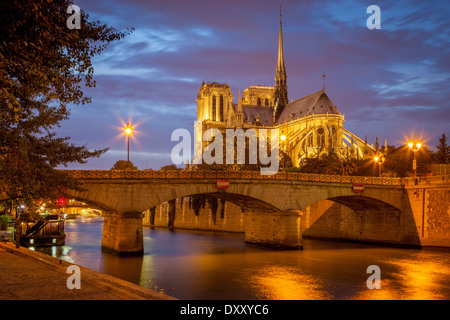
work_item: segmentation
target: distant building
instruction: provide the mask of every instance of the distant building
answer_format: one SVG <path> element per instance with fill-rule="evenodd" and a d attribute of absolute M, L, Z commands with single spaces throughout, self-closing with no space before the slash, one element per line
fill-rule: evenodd
<path fill-rule="evenodd" d="M 283 47 L 282 18 L 280 13 L 279 45 L 274 87 L 260 86 L 251 86 L 243 91 L 243 96 L 239 90 L 237 105 L 233 103 L 233 95 L 228 84 L 223 84 L 214 82 L 202 83 L 197 98 L 197 121 L 202 123 L 202 133 L 211 128 L 219 129 L 223 132 L 228 128 L 254 128 L 258 133 L 258 129 L 279 129 L 280 136 L 285 134 L 286 140 L 280 142 L 280 149 L 288 153 L 294 165 L 299 166 L 306 158 L 317 157 L 334 152 L 341 158 L 356 158 L 363 159 L 373 155 L 376 150 L 364 140 L 356 136 L 343 127 L 344 117 L 325 92 L 325 74 L 323 89 L 300 99 L 289 102 L 288 97 L 287 76 L 284 59 Z M 202 149 L 206 146 L 206 142 L 202 142 Z M 199 135 L 196 139 L 202 139 Z"/>

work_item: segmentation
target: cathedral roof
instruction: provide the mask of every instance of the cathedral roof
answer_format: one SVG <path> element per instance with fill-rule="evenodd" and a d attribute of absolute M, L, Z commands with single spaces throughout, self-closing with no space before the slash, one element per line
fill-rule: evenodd
<path fill-rule="evenodd" d="M 305 117 L 311 115 L 316 114 L 335 114 L 339 115 L 340 113 L 337 108 L 332 102 L 323 90 L 322 90 L 315 93 L 290 103 L 285 107 L 278 120 L 278 123 L 282 123 Z"/>
<path fill-rule="evenodd" d="M 258 106 L 242 106 L 243 116 L 243 120 L 244 124 L 250 121 L 252 124 L 256 124 L 256 120 L 259 116 L 259 121 L 260 125 L 265 126 L 272 126 L 273 124 L 273 108 L 270 108 Z"/>

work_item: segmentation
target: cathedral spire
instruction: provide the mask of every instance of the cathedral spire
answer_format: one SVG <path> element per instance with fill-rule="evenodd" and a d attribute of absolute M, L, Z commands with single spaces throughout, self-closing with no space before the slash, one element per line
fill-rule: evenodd
<path fill-rule="evenodd" d="M 277 121 L 282 112 L 284 108 L 288 103 L 287 88 L 287 77 L 284 59 L 283 45 L 282 22 L 282 8 L 280 2 L 280 23 L 279 36 L 278 57 L 276 70 L 275 77 L 275 101 L 274 120 Z"/>
<path fill-rule="evenodd" d="M 287 79 L 284 59 L 283 44 L 282 23 L 282 11 L 281 2 L 280 4 L 280 20 L 279 37 L 278 56 L 276 72 L 276 76 L 275 80 L 277 80 L 277 78 L 282 81 L 286 82 L 286 77 Z"/>

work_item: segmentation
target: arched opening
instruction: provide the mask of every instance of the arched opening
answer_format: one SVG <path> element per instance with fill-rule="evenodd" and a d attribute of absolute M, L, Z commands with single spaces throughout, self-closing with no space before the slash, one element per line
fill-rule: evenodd
<path fill-rule="evenodd" d="M 219 115 L 219 119 L 217 120 L 222 121 L 223 121 L 224 117 L 224 100 L 223 95 L 220 95 L 220 100 Z"/>
<path fill-rule="evenodd" d="M 81 203 L 83 207 L 93 208 L 102 213 L 109 213 L 116 212 L 116 210 L 100 202 L 82 197 L 71 195 L 70 193 L 66 195 L 69 200 L 68 203 L 69 206 L 74 207 L 78 206 Z M 71 202 L 71 200 L 73 201 L 75 202 Z"/>
<path fill-rule="evenodd" d="M 214 193 L 208 193 L 192 194 L 176 198 L 157 205 L 144 212 L 144 218 L 143 222 L 144 226 L 191 229 L 215 230 L 237 232 L 244 232 L 244 227 L 245 221 L 244 216 L 245 212 L 281 212 L 281 210 L 268 203 L 258 199 L 238 194 L 219 192 Z"/>
<path fill-rule="evenodd" d="M 261 106 L 262 104 L 261 98 L 259 97 L 258 96 L 257 102 L 257 106 Z"/>
<path fill-rule="evenodd" d="M 267 97 L 265 100 L 265 106 L 268 107 L 269 105 L 269 100 Z"/>
<path fill-rule="evenodd" d="M 185 229 L 207 231 L 224 231 L 244 234 L 244 242 L 253 245 L 282 249 L 302 249 L 302 241 L 300 227 L 300 211 L 292 210 L 283 211 L 264 201 L 248 196 L 219 192 L 196 194 L 171 200 L 144 212 L 144 218 L 143 225 L 153 228 L 164 227 L 170 230 L 179 229 Z"/>
<path fill-rule="evenodd" d="M 307 143 L 307 147 L 310 148 L 314 147 L 314 137 L 313 133 L 310 133 L 306 139 Z"/>
<path fill-rule="evenodd" d="M 320 127 L 317 131 L 317 145 L 316 145 L 319 149 L 323 149 L 325 146 L 325 131 L 323 127 Z"/>
<path fill-rule="evenodd" d="M 302 233 L 304 238 L 323 239 L 363 242 L 390 243 L 402 243 L 402 228 L 401 221 L 402 211 L 390 204 L 380 200 L 365 196 L 352 195 L 333 197 L 315 203 L 302 210 L 303 214 L 302 219 Z"/>
<path fill-rule="evenodd" d="M 214 94 L 212 97 L 212 115 L 211 119 L 212 121 L 216 121 L 216 97 Z"/>

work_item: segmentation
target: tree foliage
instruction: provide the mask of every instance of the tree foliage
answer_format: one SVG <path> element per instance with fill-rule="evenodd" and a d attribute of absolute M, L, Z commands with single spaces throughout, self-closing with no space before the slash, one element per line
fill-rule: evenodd
<path fill-rule="evenodd" d="M 28 199 L 53 198 L 63 187 L 78 188 L 76 181 L 54 168 L 76 162 L 84 164 L 89 157 L 98 157 L 108 149 L 90 151 L 86 146 L 77 146 L 70 142 L 70 137 L 57 137 L 55 130 L 61 121 L 70 118 L 69 104 L 84 105 L 92 100 L 83 93 L 83 87 L 94 87 L 92 58 L 102 52 L 108 44 L 123 38 L 133 30 L 119 32 L 98 21 L 90 21 L 88 15 L 82 11 L 81 18 L 81 29 L 68 29 L 66 22 L 70 15 L 66 11 L 73 1 L 59 0 L 9 0 L 0 2 L 0 96 L 0 183 L 7 186 L 7 194 L 11 199 L 22 198 Z"/>
<path fill-rule="evenodd" d="M 263 168 L 267 168 L 274 164 L 271 163 L 267 164 L 261 164 L 260 159 L 261 159 L 260 148 L 260 138 L 257 137 L 252 149 L 250 146 L 250 140 L 247 136 L 245 139 L 245 144 L 243 148 L 244 152 L 244 160 L 242 164 L 238 163 L 238 149 L 243 146 L 238 145 L 237 139 L 234 139 L 233 143 L 233 157 L 234 161 L 230 164 L 227 163 L 227 147 L 226 134 L 223 134 L 222 155 L 223 155 L 222 164 L 213 163 L 208 165 L 203 157 L 202 163 L 196 166 L 197 169 L 202 170 L 238 171 L 259 171 Z M 278 152 L 278 166 L 279 170 L 293 167 L 292 161 L 289 155 L 278 147 L 279 148 L 274 150 Z M 268 138 L 266 143 L 267 149 L 267 154 L 263 156 L 271 157 L 272 147 L 270 138 Z M 251 159 L 256 159 L 256 163 L 251 163 Z M 215 156 L 216 150 L 212 151 L 212 156 Z M 211 140 L 214 141 L 215 137 Z"/>
<path fill-rule="evenodd" d="M 360 176 L 379 176 L 379 171 L 378 164 L 370 157 L 364 160 L 352 159 L 341 159 L 336 155 L 332 153 L 318 158 L 310 158 L 306 159 L 306 163 L 300 168 L 300 172 L 322 174 Z M 385 161 L 382 165 L 382 176 L 389 177 L 407 177 L 413 170 L 412 165 L 414 156 L 413 152 L 406 146 L 396 148 L 395 146 L 388 146 L 387 148 L 383 147 L 381 151 L 385 157 Z M 417 173 L 424 174 L 429 172 L 429 165 L 432 161 L 432 153 L 425 145 L 416 153 L 417 165 Z"/>
<path fill-rule="evenodd" d="M 160 170 L 170 170 L 177 171 L 181 169 L 176 166 L 177 165 L 172 164 L 170 165 L 166 165 L 161 167 Z"/>
<path fill-rule="evenodd" d="M 445 164 L 450 162 L 450 146 L 447 145 L 447 139 L 445 134 L 444 132 L 440 138 L 439 137 L 439 142 L 437 146 L 436 147 L 437 151 L 434 153 L 433 157 L 436 162 L 440 164 Z"/>
<path fill-rule="evenodd" d="M 111 169 L 112 170 L 138 170 L 138 168 L 130 161 L 122 160 L 118 160 Z"/>

